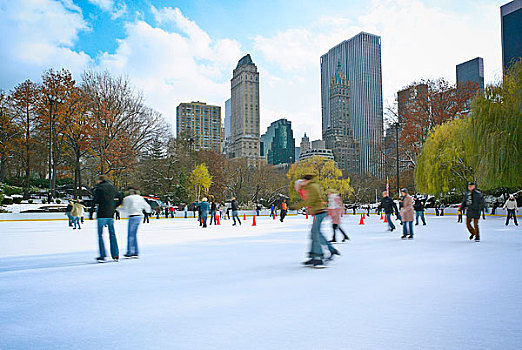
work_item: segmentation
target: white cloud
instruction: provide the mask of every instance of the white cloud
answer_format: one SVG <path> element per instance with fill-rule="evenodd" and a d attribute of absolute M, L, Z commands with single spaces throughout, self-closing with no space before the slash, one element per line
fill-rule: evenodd
<path fill-rule="evenodd" d="M 241 55 L 240 45 L 236 41 L 228 39 L 215 41 L 194 22 L 185 17 L 179 9 L 166 8 L 157 11 L 153 6 L 152 11 L 159 25 L 171 24 L 178 30 L 167 30 L 142 21 L 126 24 L 126 38 L 119 40 L 118 47 L 113 54 L 105 53 L 100 58 L 100 68 L 106 68 L 115 73 L 126 74 L 139 89 L 143 90 L 147 103 L 162 113 L 175 126 L 175 108 L 181 102 L 200 100 L 208 103 L 222 105 L 229 95 L 231 72 Z"/>
<path fill-rule="evenodd" d="M 267 83 L 261 76 L 261 98 L 266 109 L 286 111 L 288 119 L 292 120 L 298 139 L 305 132 L 315 138 L 321 137 L 320 74 L 320 56 L 330 48 L 363 30 L 382 36 L 383 97 L 385 105 L 393 103 L 395 91 L 417 79 L 442 77 L 455 82 L 455 65 L 479 56 L 484 58 L 486 81 L 498 80 L 500 72 L 500 36 L 498 4 L 477 2 L 463 13 L 456 14 L 439 8 L 427 6 L 418 0 L 374 0 L 365 14 L 354 21 L 342 16 L 324 17 L 309 25 L 280 32 L 271 37 L 255 36 L 254 47 L 268 65 L 266 69 L 278 76 L 277 81 L 272 79 Z M 262 125 L 267 126 L 273 119 L 263 115 Z"/>
<path fill-rule="evenodd" d="M 88 24 L 84 21 L 79 9 L 69 2 L 65 2 L 65 5 L 60 2 L 47 0 L 24 0 L 22 1 L 1 1 L 0 6 L 0 32 L 2 36 L 0 43 L 0 74 L 3 86 L 12 86 L 26 79 L 38 80 L 43 70 L 50 68 L 67 68 L 74 72 L 80 72 L 90 61 L 90 57 L 82 52 L 76 52 L 73 47 L 80 31 L 89 30 Z"/>
<path fill-rule="evenodd" d="M 101 9 L 105 11 L 112 11 L 114 6 L 114 1 L 112 0 L 87 0 L 91 3 L 97 6 Z"/>

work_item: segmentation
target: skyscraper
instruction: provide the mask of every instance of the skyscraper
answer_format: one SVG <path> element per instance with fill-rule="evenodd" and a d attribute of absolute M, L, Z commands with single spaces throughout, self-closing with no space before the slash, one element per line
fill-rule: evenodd
<path fill-rule="evenodd" d="M 358 173 L 359 163 L 359 158 L 358 145 L 353 136 L 349 121 L 350 116 L 349 109 L 349 97 L 350 87 L 345 75 L 343 73 L 339 62 L 337 68 L 330 81 L 329 95 L 330 117 L 330 124 L 324 133 L 324 139 L 327 148 L 332 150 L 338 167 L 346 174 L 354 175 Z"/>
<path fill-rule="evenodd" d="M 522 0 L 515 0 L 501 6 L 501 29 L 502 49 L 503 69 L 504 73 L 513 63 L 522 58 Z"/>
<path fill-rule="evenodd" d="M 205 149 L 220 152 L 221 150 L 222 133 L 221 126 L 221 107 L 199 102 L 181 103 L 177 106 L 176 113 L 176 132 L 178 138 L 189 138 L 193 143 L 194 149 L 199 150 Z"/>
<path fill-rule="evenodd" d="M 236 67 L 233 72 L 233 77 L 231 80 L 231 116 L 230 157 L 235 158 L 260 159 L 260 122 L 259 99 L 259 74 L 256 67 L 251 58 L 250 54 L 248 54 L 240 59 Z"/>
<path fill-rule="evenodd" d="M 230 151 L 231 127 L 231 99 L 229 99 L 225 101 L 225 113 L 224 120 L 223 145 L 223 152 L 228 158 Z"/>
<path fill-rule="evenodd" d="M 285 119 L 279 119 L 271 124 L 267 129 L 266 133 L 261 136 L 262 143 L 264 146 L 264 151 L 263 153 L 266 158 L 268 164 L 274 165 L 283 164 L 291 164 L 295 162 L 295 142 L 291 125 L 291 122 Z"/>
<path fill-rule="evenodd" d="M 469 82 L 477 84 L 478 89 L 483 90 L 484 88 L 484 65 L 482 57 L 478 57 L 463 63 L 456 65 L 456 73 L 457 87 Z"/>
<path fill-rule="evenodd" d="M 331 49 L 321 57 L 321 86 L 322 126 L 323 138 L 325 138 L 327 129 L 331 124 L 330 87 L 330 80 L 339 64 L 343 72 L 346 72 L 346 77 L 350 87 L 349 110 L 349 125 L 359 146 L 359 173 L 382 176 L 382 155 L 383 121 L 382 83 L 381 60 L 381 40 L 379 36 L 362 32 L 352 38 L 341 43 Z"/>

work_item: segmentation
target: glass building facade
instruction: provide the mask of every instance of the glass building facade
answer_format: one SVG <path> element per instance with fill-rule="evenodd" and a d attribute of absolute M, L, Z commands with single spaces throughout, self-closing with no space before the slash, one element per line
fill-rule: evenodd
<path fill-rule="evenodd" d="M 383 108 L 382 91 L 381 48 L 381 38 L 376 35 L 362 32 L 330 49 L 327 53 L 321 56 L 321 89 L 322 123 L 323 139 L 331 123 L 330 96 L 330 79 L 335 72 L 339 63 L 342 70 L 346 75 L 350 88 L 349 111 L 349 125 L 359 146 L 359 164 L 358 171 L 363 174 L 370 174 L 375 176 L 382 177 Z"/>
<path fill-rule="evenodd" d="M 274 165 L 283 164 L 291 164 L 295 162 L 295 140 L 293 136 L 293 131 L 291 126 L 291 122 L 285 119 L 281 119 L 272 123 L 268 128 L 266 133 L 261 136 L 261 142 L 263 147 L 262 154 L 266 159 L 268 164 Z"/>
<path fill-rule="evenodd" d="M 522 0 L 515 0 L 506 4 L 501 7 L 501 30 L 502 48 L 503 70 L 505 73 L 512 63 L 522 58 Z"/>

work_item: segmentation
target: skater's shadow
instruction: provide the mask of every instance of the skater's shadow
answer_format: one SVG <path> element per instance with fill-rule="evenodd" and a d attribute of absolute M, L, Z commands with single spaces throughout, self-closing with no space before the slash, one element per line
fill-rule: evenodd
<path fill-rule="evenodd" d="M 95 261 L 72 261 L 56 260 L 46 261 L 47 259 L 39 258 L 41 259 L 36 259 L 33 257 L 26 260 L 21 259 L 23 258 L 9 259 L 0 259 L 0 273 L 4 273 L 24 271 L 28 271 L 46 269 L 56 269 L 73 267 L 88 266 L 86 265 L 100 264 Z"/>

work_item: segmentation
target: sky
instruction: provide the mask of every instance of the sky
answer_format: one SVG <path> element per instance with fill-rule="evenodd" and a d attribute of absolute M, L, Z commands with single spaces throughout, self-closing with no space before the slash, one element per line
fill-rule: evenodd
<path fill-rule="evenodd" d="M 224 103 L 230 96 L 230 79 L 238 60 L 249 52 L 260 73 L 260 109 L 262 134 L 274 120 L 285 118 L 291 121 L 297 146 L 305 132 L 313 139 L 321 138 L 320 56 L 337 44 L 363 31 L 381 36 L 384 109 L 392 105 L 397 91 L 415 81 L 425 78 L 443 78 L 455 83 L 455 65 L 479 56 L 483 58 L 486 84 L 496 82 L 501 76 L 500 6 L 509 0 L 371 0 L 367 1 L 309 0 L 246 0 L 242 1 L 164 0 L 0 0 L 0 89 L 8 91 L 26 79 L 40 81 L 43 70 L 66 68 L 80 81 L 82 71 L 93 69 L 126 76 L 143 95 L 147 105 L 162 113 L 175 129 L 175 107 L 182 102 L 200 101 L 221 106 L 224 118 Z"/>

